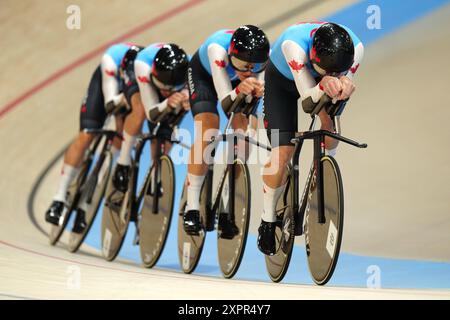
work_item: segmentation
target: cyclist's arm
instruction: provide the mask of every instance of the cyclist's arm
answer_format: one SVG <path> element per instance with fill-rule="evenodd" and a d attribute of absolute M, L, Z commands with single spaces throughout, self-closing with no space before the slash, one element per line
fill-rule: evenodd
<path fill-rule="evenodd" d="M 115 63 L 111 56 L 107 54 L 104 54 L 101 60 L 102 85 L 102 90 L 104 98 L 105 105 L 112 101 L 116 106 L 122 101 L 122 97 L 119 93 L 118 72 L 118 67 Z"/>
<path fill-rule="evenodd" d="M 354 62 L 352 66 L 346 75 L 348 78 L 352 80 L 359 67 L 361 62 L 363 58 L 364 52 L 364 47 L 362 43 L 360 42 L 359 44 L 355 46 L 355 49 Z"/>
<path fill-rule="evenodd" d="M 287 39 L 282 45 L 282 49 L 285 59 L 289 66 L 293 76 L 296 86 L 301 98 L 302 104 L 304 110 L 309 110 L 319 102 L 324 93 L 321 89 L 319 84 L 317 84 L 313 77 L 306 67 L 308 60 L 307 53 L 296 43 Z"/>
<path fill-rule="evenodd" d="M 219 101 L 221 101 L 222 107 L 226 110 L 233 103 L 237 96 L 236 90 L 232 88 L 231 82 L 225 67 L 229 64 L 228 55 L 225 49 L 219 45 L 214 43 L 208 46 L 208 57 L 211 69 L 214 85 Z"/>
<path fill-rule="evenodd" d="M 157 122 L 164 111 L 168 106 L 167 99 L 165 99 L 161 102 L 159 101 L 159 97 L 157 92 L 155 88 L 150 85 L 150 81 L 149 76 L 151 71 L 151 67 L 146 63 L 140 60 L 136 60 L 134 65 L 135 69 L 135 73 L 138 84 L 142 102 L 144 107 L 146 117 L 153 122 Z"/>

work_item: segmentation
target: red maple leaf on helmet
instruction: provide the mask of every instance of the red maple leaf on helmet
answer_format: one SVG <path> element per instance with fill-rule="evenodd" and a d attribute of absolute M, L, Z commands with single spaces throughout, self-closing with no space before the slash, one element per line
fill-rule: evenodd
<path fill-rule="evenodd" d="M 311 52 L 311 60 L 315 60 L 316 62 L 320 63 L 320 61 L 321 61 L 319 57 L 317 57 L 317 52 L 315 47 L 312 47 Z"/>
<path fill-rule="evenodd" d="M 216 65 L 220 68 L 225 68 L 226 64 L 224 60 L 216 60 L 214 61 Z"/>
<path fill-rule="evenodd" d="M 289 65 L 292 69 L 293 70 L 297 72 L 299 72 L 304 66 L 304 64 L 301 64 L 294 60 L 291 60 L 289 63 Z"/>
<path fill-rule="evenodd" d="M 148 78 L 144 76 L 138 76 L 138 81 L 139 81 L 143 83 L 150 83 L 150 82 L 149 78 Z"/>
<path fill-rule="evenodd" d="M 109 76 L 115 76 L 115 71 L 111 70 L 105 70 L 105 73 Z"/>
<path fill-rule="evenodd" d="M 231 42 L 229 50 L 230 54 L 238 54 L 238 51 L 239 50 L 235 49 L 235 43 L 233 42 Z"/>
<path fill-rule="evenodd" d="M 356 66 L 351 68 L 350 70 L 354 75 L 358 69 L 360 65 L 361 64 L 357 64 Z"/>

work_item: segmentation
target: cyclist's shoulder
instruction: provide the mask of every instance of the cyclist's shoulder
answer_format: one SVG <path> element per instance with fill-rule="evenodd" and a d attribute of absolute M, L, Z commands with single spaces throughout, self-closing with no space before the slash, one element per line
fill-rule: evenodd
<path fill-rule="evenodd" d="M 303 49 L 307 49 L 314 33 L 324 22 L 319 22 L 313 21 L 315 22 L 302 22 L 292 25 L 285 29 L 277 40 L 274 46 L 281 46 L 283 42 L 289 40 L 294 42 L 300 45 Z"/>
<path fill-rule="evenodd" d="M 220 29 L 209 36 L 204 43 L 205 45 L 209 45 L 213 43 L 216 43 L 221 45 L 228 44 L 231 39 L 234 30 L 230 29 Z"/>
<path fill-rule="evenodd" d="M 153 60 L 157 53 L 159 49 L 163 47 L 166 43 L 162 42 L 156 42 L 158 43 L 153 43 L 149 45 L 139 52 L 136 58 L 136 61 L 141 61 L 151 65 L 153 62 Z"/>
<path fill-rule="evenodd" d="M 117 43 L 110 46 L 106 49 L 105 54 L 114 55 L 114 54 L 123 53 L 127 51 L 131 46 L 130 44 L 126 43 Z"/>

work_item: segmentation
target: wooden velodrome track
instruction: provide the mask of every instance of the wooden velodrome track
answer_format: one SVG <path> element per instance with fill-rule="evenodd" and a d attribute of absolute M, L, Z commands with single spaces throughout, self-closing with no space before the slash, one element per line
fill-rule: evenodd
<path fill-rule="evenodd" d="M 85 245 L 78 255 L 71 255 L 60 247 L 49 247 L 47 238 L 37 229 L 48 230 L 42 216 L 56 187 L 58 169 L 48 172 L 31 205 L 28 201 L 34 184 L 41 172 L 73 137 L 78 129 L 79 103 L 104 47 L 110 42 L 128 40 L 144 44 L 160 41 L 169 41 L 182 44 L 191 54 L 206 36 L 217 29 L 251 23 L 264 26 L 270 38 L 274 39 L 287 26 L 297 21 L 316 19 L 355 1 L 350 0 L 298 1 L 281 0 L 265 5 L 259 0 L 241 1 L 218 0 L 130 1 L 79 1 L 82 17 L 81 30 L 71 31 L 66 28 L 66 9 L 73 1 L 40 0 L 0 0 L 0 47 L 2 51 L 0 63 L 0 146 L 2 153 L 0 162 L 0 298 L 62 298 L 163 299 L 204 298 L 262 299 L 417 298 L 450 298 L 450 293 L 443 291 L 375 290 L 356 288 L 319 287 L 221 279 L 153 269 L 146 270 L 128 261 L 104 262 L 97 251 Z M 450 6 L 446 7 L 366 48 L 365 58 L 357 79 L 358 91 L 352 102 L 352 110 L 346 112 L 343 122 L 345 134 L 369 142 L 369 149 L 360 152 L 343 147 L 339 154 L 345 181 L 347 202 L 344 251 L 368 255 L 446 261 L 450 260 L 449 186 L 450 174 L 448 143 L 450 132 L 446 121 L 450 116 L 446 95 L 450 82 L 446 71 L 450 70 L 448 55 L 450 48 Z M 75 291 L 68 286 L 68 271 L 73 265 L 81 269 L 82 287 Z M 29 216 L 30 205 L 36 213 L 34 225 Z M 417 39 L 419 34 L 432 34 L 432 36 Z M 254 208 L 257 217 L 261 208 L 255 204 Z M 252 220 L 252 231 L 257 223 Z"/>

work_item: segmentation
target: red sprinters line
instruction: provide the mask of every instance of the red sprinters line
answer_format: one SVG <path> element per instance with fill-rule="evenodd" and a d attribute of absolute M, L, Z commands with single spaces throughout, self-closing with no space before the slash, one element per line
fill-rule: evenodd
<path fill-rule="evenodd" d="M 101 53 L 114 43 L 123 42 L 129 38 L 141 33 L 154 26 L 182 12 L 206 0 L 190 0 L 170 10 L 134 28 L 122 35 L 104 44 L 90 52 L 84 55 L 68 65 L 50 75 L 49 77 L 32 87 L 16 98 L 0 108 L 0 119 L 10 111 L 35 94 L 60 78 L 64 75 L 74 70 L 75 69 Z"/>

